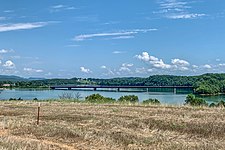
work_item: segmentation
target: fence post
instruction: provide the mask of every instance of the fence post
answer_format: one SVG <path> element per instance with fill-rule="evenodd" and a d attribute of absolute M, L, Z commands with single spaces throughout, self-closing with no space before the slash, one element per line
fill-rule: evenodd
<path fill-rule="evenodd" d="M 37 120 L 37 125 L 39 125 L 40 112 L 40 101 L 38 105 Z"/>

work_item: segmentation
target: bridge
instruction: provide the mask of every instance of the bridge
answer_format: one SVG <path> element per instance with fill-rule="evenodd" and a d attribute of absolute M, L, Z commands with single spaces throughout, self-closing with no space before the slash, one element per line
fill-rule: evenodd
<path fill-rule="evenodd" d="M 100 85 L 71 85 L 73 86 L 69 85 L 64 85 L 60 86 L 50 86 L 50 89 L 54 90 L 65 89 L 69 90 L 76 89 L 93 89 L 95 91 L 98 89 L 117 89 L 118 93 L 120 90 L 121 89 L 146 89 L 147 93 L 149 89 L 153 89 L 154 87 L 154 89 L 161 88 L 173 89 L 174 93 L 176 93 L 177 89 L 189 89 L 193 90 L 193 86 L 116 86 Z"/>

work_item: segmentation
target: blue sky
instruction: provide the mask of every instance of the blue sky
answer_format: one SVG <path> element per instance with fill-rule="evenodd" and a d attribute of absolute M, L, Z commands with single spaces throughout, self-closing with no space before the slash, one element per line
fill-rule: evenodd
<path fill-rule="evenodd" d="M 0 2 L 0 74 L 9 75 L 16 75 L 24 77 L 65 78 L 78 77 L 84 77 L 105 78 L 135 76 L 145 77 L 156 74 L 189 75 L 197 75 L 210 72 L 214 72 L 221 73 L 225 72 L 225 0 L 219 0 L 125 0 L 112 0 L 108 1 L 100 0 L 66 0 L 68 1 L 56 0 L 52 1 L 48 0 L 31 1 L 29 0 L 8 0 Z"/>

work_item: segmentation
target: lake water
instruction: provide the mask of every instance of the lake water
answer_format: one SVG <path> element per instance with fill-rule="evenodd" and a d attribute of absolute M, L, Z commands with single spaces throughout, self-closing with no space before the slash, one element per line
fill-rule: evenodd
<path fill-rule="evenodd" d="M 109 97 L 117 99 L 122 96 L 127 95 L 134 95 L 138 96 L 140 101 L 142 101 L 150 98 L 154 98 L 159 99 L 161 103 L 166 104 L 171 104 L 180 105 L 184 104 L 185 99 L 188 93 L 181 93 L 175 94 L 172 92 L 159 92 L 161 91 L 155 92 L 134 92 L 136 91 L 122 92 L 102 91 L 94 91 L 74 90 L 43 90 L 23 89 L 15 89 L 11 90 L 5 90 L 1 91 L 0 98 L 0 100 L 7 100 L 11 98 L 17 98 L 15 99 L 21 98 L 25 100 L 31 100 L 35 98 L 39 100 L 54 99 L 59 99 L 59 96 L 66 92 L 70 93 L 74 95 L 78 92 L 80 93 L 82 98 L 80 99 L 84 99 L 87 95 L 88 96 L 92 94 L 98 93 L 106 97 Z M 214 101 L 215 102 L 219 101 L 220 100 L 225 100 L 225 95 L 222 95 L 218 96 L 204 97 L 204 99 L 210 102 Z"/>

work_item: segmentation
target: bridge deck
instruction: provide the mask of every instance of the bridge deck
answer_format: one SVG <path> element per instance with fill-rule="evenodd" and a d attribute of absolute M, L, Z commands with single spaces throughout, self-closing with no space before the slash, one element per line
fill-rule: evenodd
<path fill-rule="evenodd" d="M 63 85 L 61 86 L 50 86 L 51 89 L 58 89 L 65 88 L 70 89 L 74 88 L 72 89 L 79 88 L 194 88 L 191 86 L 104 86 L 92 85 L 84 86 L 86 85 L 82 86 L 69 86 Z"/>

